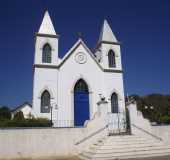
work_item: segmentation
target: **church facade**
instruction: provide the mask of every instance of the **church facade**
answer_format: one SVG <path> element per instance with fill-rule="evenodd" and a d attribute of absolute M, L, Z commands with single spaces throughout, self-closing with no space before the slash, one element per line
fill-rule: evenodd
<path fill-rule="evenodd" d="M 88 48 L 80 37 L 73 46 L 65 55 L 61 60 L 58 55 L 59 37 L 56 33 L 48 12 L 46 10 L 42 23 L 38 32 L 36 35 L 35 45 L 33 91 L 33 112 L 36 117 L 44 117 L 52 120 L 55 127 L 75 127 L 84 126 L 87 122 L 91 120 L 100 109 L 98 104 L 101 102 L 107 103 L 107 110 L 108 114 L 116 115 L 125 111 L 125 105 L 123 81 L 123 73 L 122 69 L 120 45 L 106 20 L 104 21 L 95 51 L 93 52 Z"/>

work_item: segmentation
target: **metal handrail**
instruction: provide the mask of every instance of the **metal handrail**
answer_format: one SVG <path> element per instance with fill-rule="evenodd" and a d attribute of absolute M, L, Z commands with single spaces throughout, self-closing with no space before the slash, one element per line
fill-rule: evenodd
<path fill-rule="evenodd" d="M 75 145 L 78 145 L 92 137 L 99 133 L 107 128 L 108 128 L 108 123 L 107 125 L 100 129 L 94 132 L 82 139 L 75 143 Z"/>
<path fill-rule="evenodd" d="M 161 141 L 163 141 L 163 139 L 149 132 L 144 129 L 139 127 L 134 124 L 131 125 L 133 126 L 140 130 L 153 137 Z"/>

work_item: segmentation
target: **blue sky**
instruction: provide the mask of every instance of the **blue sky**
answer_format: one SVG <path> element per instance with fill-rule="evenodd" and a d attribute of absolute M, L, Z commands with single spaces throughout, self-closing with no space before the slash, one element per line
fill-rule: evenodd
<path fill-rule="evenodd" d="M 115 35 L 122 44 L 121 48 L 122 54 L 122 59 L 124 71 L 124 76 L 125 94 L 137 94 L 142 95 L 154 93 L 170 94 L 170 25 L 170 0 L 144 0 L 140 1 L 132 0 L 109 0 L 105 1 L 91 0 L 82 1 L 74 0 L 70 1 L 62 0 L 31 0 L 27 1 L 17 0 L 6 0 L 0 2 L 0 57 L 0 105 L 5 105 L 13 107 L 18 105 L 26 101 L 32 102 L 32 85 L 33 69 L 32 69 L 34 54 L 34 38 L 35 32 L 37 32 L 41 23 L 45 10 L 48 9 L 57 33 L 60 34 L 59 49 L 59 53 L 61 57 L 65 54 L 68 49 L 75 43 L 78 37 L 76 32 L 81 32 L 84 40 L 88 47 L 92 49 L 95 47 L 103 21 L 106 18 L 111 26 Z"/>

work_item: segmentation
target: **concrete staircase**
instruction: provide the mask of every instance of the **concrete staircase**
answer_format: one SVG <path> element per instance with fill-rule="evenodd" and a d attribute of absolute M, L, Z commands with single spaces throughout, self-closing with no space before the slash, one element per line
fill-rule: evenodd
<path fill-rule="evenodd" d="M 83 160 L 109 160 L 128 159 L 134 158 L 149 157 L 162 156 L 166 155 L 170 155 L 170 146 L 165 145 L 162 141 L 156 139 L 149 136 L 147 137 L 143 136 L 129 135 L 121 135 L 117 136 L 109 136 L 99 139 L 96 143 L 92 145 L 85 151 L 79 155 L 79 158 Z"/>

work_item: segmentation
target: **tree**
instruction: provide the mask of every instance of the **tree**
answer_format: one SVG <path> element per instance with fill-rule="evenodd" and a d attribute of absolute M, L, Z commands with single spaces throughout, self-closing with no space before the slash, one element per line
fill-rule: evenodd
<path fill-rule="evenodd" d="M 22 121 L 25 120 L 24 116 L 22 111 L 17 112 L 14 116 L 14 120 L 18 121 Z"/>
<path fill-rule="evenodd" d="M 152 94 L 144 96 L 133 95 L 130 97 L 132 97 L 136 100 L 138 109 L 139 110 L 143 113 L 144 117 L 148 119 L 152 122 L 163 123 L 165 122 L 168 123 L 170 122 L 168 117 L 170 117 L 170 95 Z"/>
<path fill-rule="evenodd" d="M 11 113 L 9 108 L 5 106 L 4 106 L 0 108 L 0 120 L 7 120 L 11 119 Z"/>

